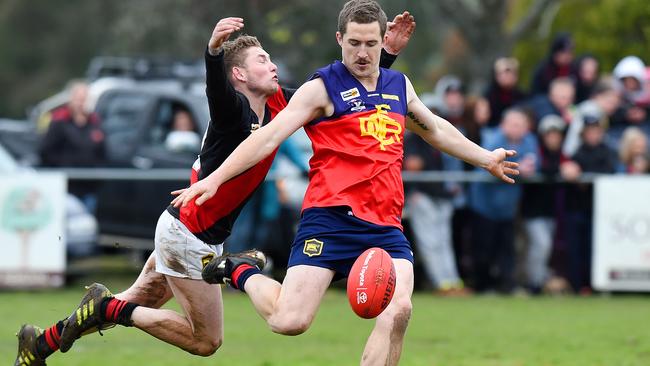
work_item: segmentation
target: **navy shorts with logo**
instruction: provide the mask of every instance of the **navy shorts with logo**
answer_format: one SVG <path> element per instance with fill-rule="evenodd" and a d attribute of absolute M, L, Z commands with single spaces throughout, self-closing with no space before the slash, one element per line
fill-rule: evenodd
<path fill-rule="evenodd" d="M 360 219 L 354 216 L 348 207 L 330 207 L 326 208 L 307 208 L 303 213 L 295 239 L 292 245 L 288 267 L 299 265 L 309 265 L 331 269 L 337 272 L 336 278 L 346 278 L 356 258 L 369 248 L 374 247 L 379 247 L 387 251 L 392 258 L 406 259 L 413 262 L 413 254 L 410 244 L 400 229 L 396 227 L 377 225 Z"/>

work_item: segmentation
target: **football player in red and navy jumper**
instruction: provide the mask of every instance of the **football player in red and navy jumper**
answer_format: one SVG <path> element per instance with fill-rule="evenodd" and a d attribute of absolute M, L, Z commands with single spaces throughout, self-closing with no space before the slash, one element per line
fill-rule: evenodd
<path fill-rule="evenodd" d="M 377 2 L 370 0 L 353 0 L 345 4 L 339 16 L 337 40 L 342 49 L 342 60 L 318 71 L 314 78 L 298 89 L 287 106 L 274 120 L 244 141 L 214 173 L 183 191 L 175 203 L 186 204 L 197 198 L 195 204 L 201 204 L 215 194 L 223 183 L 245 171 L 271 153 L 285 139 L 303 125 L 313 143 L 314 155 L 310 162 L 310 179 L 296 241 L 293 245 L 286 276 L 282 284 L 264 275 L 254 266 L 232 255 L 223 255 L 212 260 L 203 270 L 203 279 L 213 283 L 227 283 L 246 292 L 257 310 L 274 332 L 290 335 L 302 334 L 310 326 L 326 290 L 335 276 L 347 274 L 353 259 L 370 246 L 384 247 L 392 257 L 396 270 L 396 284 L 394 297 L 383 313 L 378 316 L 361 358 L 361 364 L 395 365 L 399 360 L 404 336 L 411 312 L 411 297 L 413 286 L 413 265 L 409 244 L 401 233 L 400 214 L 403 204 L 403 191 L 400 173 L 403 153 L 403 135 L 405 127 L 411 129 L 436 148 L 485 169 L 505 182 L 515 182 L 508 174 L 518 174 L 516 163 L 505 161 L 516 152 L 502 149 L 487 151 L 467 139 L 447 121 L 434 115 L 418 98 L 410 82 L 404 75 L 378 67 L 387 17 Z"/>
<path fill-rule="evenodd" d="M 136 282 L 125 292 L 112 296 L 107 288 L 99 283 L 91 285 L 78 307 L 72 315 L 43 331 L 33 325 L 24 325 L 18 333 L 19 347 L 15 365 L 45 366 L 45 358 L 57 350 L 67 351 L 78 337 L 87 332 L 117 324 L 137 327 L 158 338 L 194 354 L 206 356 L 215 352 L 223 340 L 223 320 L 221 288 L 201 280 L 201 268 L 222 251 L 222 242 L 228 235 L 242 207 L 267 174 L 276 149 L 272 154 L 223 185 L 219 193 L 200 206 L 190 204 L 179 209 L 171 206 L 161 215 L 156 229 L 155 252 L 148 260 Z M 208 98 L 211 120 L 203 139 L 201 154 L 192 168 L 191 182 L 194 183 L 212 173 L 243 140 L 270 121 L 287 103 L 295 90 L 279 88 L 276 68 L 255 37 L 241 36 L 231 42 L 225 42 L 233 32 L 240 30 L 243 26 L 242 18 L 224 18 L 216 25 L 205 55 Z M 412 17 L 401 14 L 395 18 L 387 44 L 387 52 L 382 54 L 382 63 L 389 67 L 401 49 L 407 44 L 414 25 Z M 263 254 L 255 250 L 240 254 L 259 268 L 264 265 Z M 183 313 L 160 309 L 173 295 L 183 307 Z"/>

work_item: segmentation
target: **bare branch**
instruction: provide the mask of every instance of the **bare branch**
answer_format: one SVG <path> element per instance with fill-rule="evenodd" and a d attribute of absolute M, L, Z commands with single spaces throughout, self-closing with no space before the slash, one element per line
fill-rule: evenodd
<path fill-rule="evenodd" d="M 515 41 L 522 37 L 537 21 L 548 7 L 559 1 L 560 0 L 537 0 L 530 8 L 530 9 L 524 18 L 520 20 L 510 33 L 509 37 L 511 41 Z"/>

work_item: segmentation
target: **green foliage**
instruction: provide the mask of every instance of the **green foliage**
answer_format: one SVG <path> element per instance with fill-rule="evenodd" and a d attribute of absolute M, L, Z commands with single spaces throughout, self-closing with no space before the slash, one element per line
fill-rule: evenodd
<path fill-rule="evenodd" d="M 561 31 L 567 31 L 572 33 L 576 46 L 576 54 L 592 53 L 601 61 L 601 72 L 610 73 L 618 61 L 628 55 L 636 55 L 650 65 L 650 2 L 643 0 L 569 0 L 561 2 L 559 10 L 547 32 L 541 34 L 534 32 L 519 42 L 515 49 L 515 54 L 522 62 L 522 80 L 527 83 L 537 62 L 547 55 L 550 43 L 555 33 Z M 523 6 L 533 1 L 524 1 L 517 6 Z"/>
<path fill-rule="evenodd" d="M 91 58 L 98 55 L 143 56 L 182 59 L 196 59 L 202 56 L 204 46 L 216 22 L 224 16 L 241 16 L 246 20 L 244 32 L 257 36 L 276 62 L 284 64 L 290 72 L 281 74 L 281 82 L 299 84 L 316 68 L 341 57 L 334 38 L 338 13 L 344 1 L 294 0 L 290 2 L 282 0 L 155 0 L 131 1 L 127 0 L 63 1 L 33 0 L 29 1 L 3 0 L 0 5 L 0 84 L 7 90 L 0 100 L 0 117 L 25 117 L 25 109 L 62 88 L 68 80 L 82 77 Z M 501 28 L 504 34 L 529 12 L 534 0 L 498 0 L 490 3 L 506 2 L 510 6 L 504 27 L 493 27 L 499 14 L 488 15 L 470 23 L 477 42 L 464 44 L 457 26 L 438 6 L 439 1 L 381 0 L 381 4 L 390 18 L 404 10 L 409 10 L 416 16 L 417 28 L 411 43 L 398 59 L 395 68 L 407 72 L 418 91 L 430 90 L 443 73 L 454 72 L 471 79 L 485 79 L 495 53 L 510 49 L 510 43 L 497 34 Z M 546 54 L 553 32 L 566 29 L 575 35 L 578 53 L 590 51 L 601 59 L 604 70 L 610 70 L 619 59 L 628 54 L 636 54 L 650 63 L 650 2 L 643 0 L 565 0 L 559 2 L 559 11 L 547 10 L 540 25 L 517 44 L 514 54 L 522 60 L 522 80 L 525 85 L 534 65 Z M 465 0 L 475 8 L 479 7 L 477 1 Z"/>

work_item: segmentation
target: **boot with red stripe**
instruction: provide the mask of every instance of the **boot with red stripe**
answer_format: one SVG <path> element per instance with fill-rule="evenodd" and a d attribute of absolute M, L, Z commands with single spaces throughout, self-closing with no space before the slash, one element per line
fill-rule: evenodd
<path fill-rule="evenodd" d="M 266 264 L 266 257 L 263 252 L 255 249 L 250 250 L 237 253 L 225 253 L 221 256 L 213 258 L 202 270 L 202 277 L 204 281 L 213 284 L 228 284 L 235 288 L 239 288 L 237 282 L 233 277 L 237 277 L 237 269 L 243 266 L 253 267 L 259 270 L 263 270 Z"/>
<path fill-rule="evenodd" d="M 102 316 L 100 307 L 103 300 L 113 296 L 109 289 L 103 285 L 98 283 L 94 283 L 86 288 L 86 292 L 79 305 L 68 318 L 63 329 L 60 339 L 60 352 L 67 352 L 76 340 L 83 335 L 94 331 L 106 329 L 115 325 L 108 322 L 106 322 Z"/>

